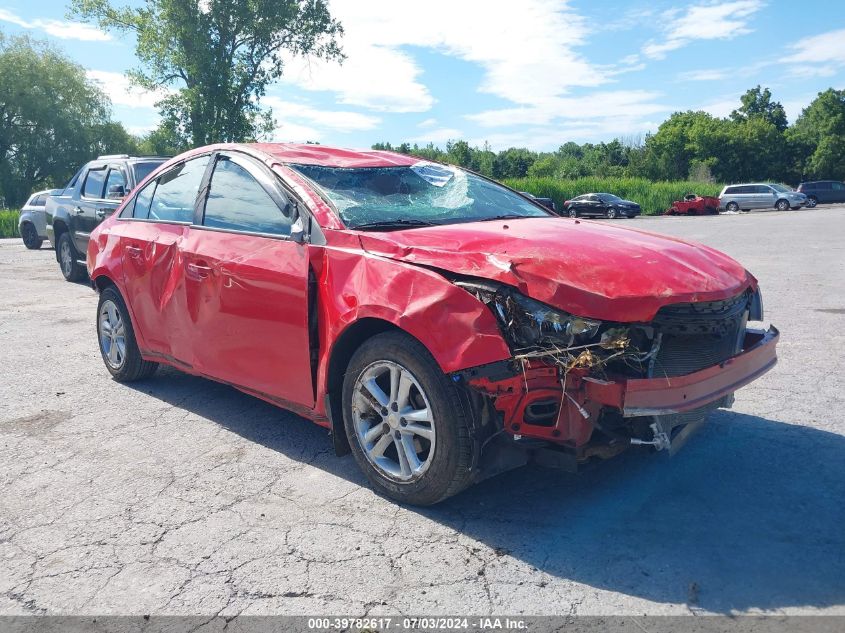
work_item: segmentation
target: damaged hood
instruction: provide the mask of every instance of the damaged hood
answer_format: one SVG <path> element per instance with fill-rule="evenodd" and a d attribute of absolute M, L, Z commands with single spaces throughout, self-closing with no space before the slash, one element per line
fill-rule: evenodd
<path fill-rule="evenodd" d="M 559 218 L 527 218 L 450 225 L 380 233 L 360 232 L 359 237 L 362 248 L 369 253 L 413 264 L 473 277 L 495 280 L 516 287 L 524 294 L 572 314 L 604 320 L 627 322 L 649 322 L 662 306 L 675 303 L 720 300 L 734 296 L 750 286 L 756 286 L 756 280 L 735 260 L 711 248 L 673 238 L 613 225 Z"/>

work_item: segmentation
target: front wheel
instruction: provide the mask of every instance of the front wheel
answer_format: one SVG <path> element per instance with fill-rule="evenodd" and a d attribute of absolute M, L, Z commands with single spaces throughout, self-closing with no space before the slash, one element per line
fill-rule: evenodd
<path fill-rule="evenodd" d="M 606 212 L 606 215 L 607 219 L 615 219 L 617 216 L 617 210 L 614 208 L 608 208 Z"/>
<path fill-rule="evenodd" d="M 24 222 L 20 228 L 20 233 L 25 247 L 30 250 L 37 250 L 41 248 L 44 240 L 38 236 L 37 230 L 35 228 L 30 222 Z"/>
<path fill-rule="evenodd" d="M 97 331 L 100 350 L 105 366 L 117 382 L 128 382 L 148 378 L 156 371 L 158 363 L 144 360 L 137 345 L 131 321 L 123 299 L 114 287 L 108 287 L 101 292 L 97 312 Z"/>
<path fill-rule="evenodd" d="M 578 211 L 574 208 L 570 208 L 568 212 L 569 217 L 572 218 L 577 218 L 578 216 Z"/>
<path fill-rule="evenodd" d="M 59 263 L 62 274 L 67 281 L 74 282 L 83 280 L 86 274 L 85 268 L 78 263 L 76 257 L 76 252 L 69 232 L 65 232 L 60 235 L 57 246 Z"/>
<path fill-rule="evenodd" d="M 790 203 L 786 200 L 781 200 L 777 201 L 776 206 L 775 204 L 777 210 L 781 211 L 785 211 L 790 209 Z"/>
<path fill-rule="evenodd" d="M 398 501 L 418 505 L 435 504 L 459 492 L 471 483 L 470 472 L 473 450 L 467 413 L 469 408 L 458 386 L 448 380 L 426 348 L 415 339 L 402 332 L 387 332 L 369 339 L 356 351 L 346 371 L 343 387 L 344 425 L 355 460 L 378 492 Z"/>

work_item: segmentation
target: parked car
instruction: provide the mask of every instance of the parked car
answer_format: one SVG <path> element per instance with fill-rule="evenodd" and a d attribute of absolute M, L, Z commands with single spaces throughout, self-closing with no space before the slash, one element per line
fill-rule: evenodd
<path fill-rule="evenodd" d="M 131 157 L 127 155 L 104 155 L 88 163 L 79 170 L 59 194 L 49 197 L 46 202 L 46 234 L 56 251 L 56 257 L 63 275 L 67 281 L 79 281 L 85 277 L 85 255 L 90 232 L 119 206 L 125 195 L 157 167 L 166 161 L 168 157 Z"/>
<path fill-rule="evenodd" d="M 591 193 L 584 194 L 564 202 L 564 213 L 570 217 L 575 218 L 583 216 L 604 217 L 611 219 L 618 217 L 632 218 L 641 214 L 641 208 L 639 204 L 621 198 L 613 194 L 605 193 Z"/>
<path fill-rule="evenodd" d="M 671 206 L 665 213 L 665 215 L 707 215 L 718 214 L 720 203 L 718 198 L 707 196 L 699 196 L 695 194 L 686 194 L 683 200 L 674 201 Z"/>
<path fill-rule="evenodd" d="M 47 237 L 46 230 L 46 199 L 62 190 L 50 189 L 36 192 L 32 194 L 20 210 L 18 230 L 26 249 L 36 250 L 40 248 Z"/>
<path fill-rule="evenodd" d="M 785 185 L 774 183 L 753 183 L 745 184 L 731 185 L 724 187 L 719 197 L 721 207 L 730 212 L 747 211 L 754 209 L 775 209 L 783 211 L 791 209 L 798 209 L 807 203 L 807 198 L 803 193 L 797 192 Z"/>
<path fill-rule="evenodd" d="M 840 203 L 845 202 L 845 183 L 838 181 L 822 181 L 802 182 L 796 190 L 803 193 L 807 196 L 807 206 L 811 208 L 820 203 Z"/>
<path fill-rule="evenodd" d="M 557 211 L 556 206 L 553 199 L 545 197 L 538 197 L 528 192 L 518 192 L 521 194 L 533 200 L 546 207 L 555 213 Z"/>
<path fill-rule="evenodd" d="M 750 329 L 746 323 L 764 318 L 758 281 L 736 261 L 712 248 L 640 231 L 562 219 L 502 185 L 462 169 L 389 152 L 343 150 L 314 145 L 232 144 L 195 148 L 160 167 L 126 199 L 119 210 L 92 231 L 87 253 L 88 273 L 99 295 L 96 319 L 100 352 L 107 369 L 117 382 L 148 378 L 161 362 L 221 382 L 294 411 L 331 430 L 337 453 L 351 452 L 378 492 L 407 503 L 431 505 L 475 482 L 533 459 L 566 469 L 640 445 L 655 449 L 675 448 L 717 407 L 730 406 L 734 392 L 774 366 L 777 329 Z"/>

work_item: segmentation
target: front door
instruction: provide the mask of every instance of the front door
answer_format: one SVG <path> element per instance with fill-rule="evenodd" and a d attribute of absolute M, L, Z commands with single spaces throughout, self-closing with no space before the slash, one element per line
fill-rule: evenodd
<path fill-rule="evenodd" d="M 258 393 L 309 407 L 314 405 L 308 323 L 308 246 L 290 239 L 291 217 L 289 199 L 273 174 L 262 165 L 236 153 L 218 154 L 212 173 L 205 202 L 181 248 L 184 260 L 184 279 L 193 343 L 193 363 L 196 370 L 219 380 L 243 387 Z"/>

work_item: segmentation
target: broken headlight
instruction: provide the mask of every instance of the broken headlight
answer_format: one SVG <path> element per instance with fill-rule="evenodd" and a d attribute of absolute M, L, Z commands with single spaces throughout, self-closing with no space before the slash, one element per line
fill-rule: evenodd
<path fill-rule="evenodd" d="M 602 323 L 596 320 L 575 316 L 549 306 L 524 295 L 508 285 L 484 281 L 459 281 L 455 283 L 474 295 L 492 310 L 509 342 L 516 349 L 527 348 L 548 344 L 564 347 L 586 343 L 596 336 Z"/>

